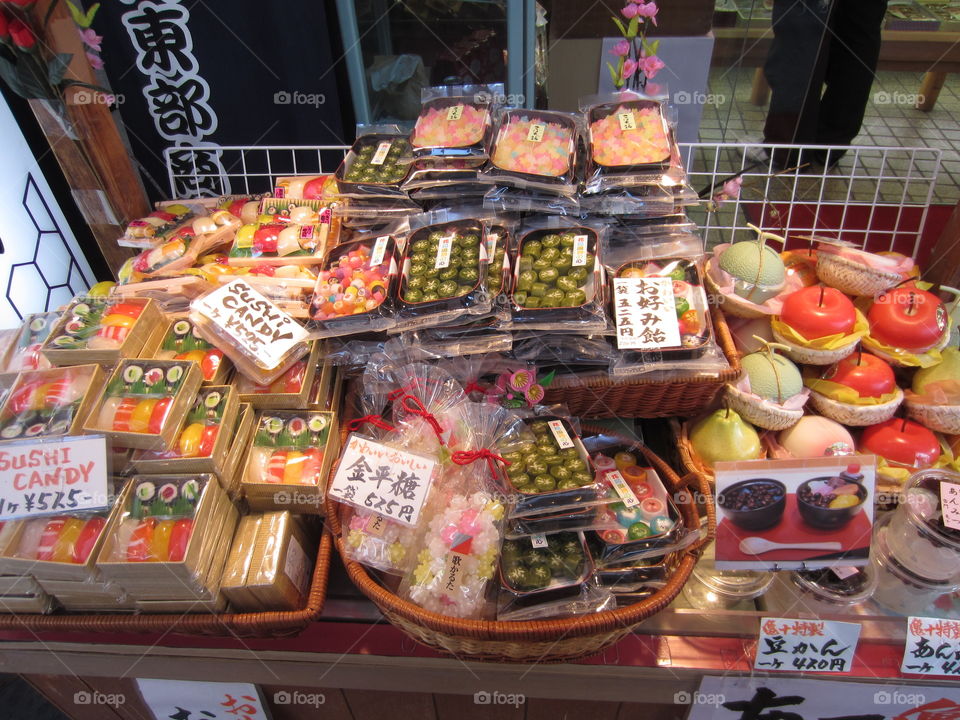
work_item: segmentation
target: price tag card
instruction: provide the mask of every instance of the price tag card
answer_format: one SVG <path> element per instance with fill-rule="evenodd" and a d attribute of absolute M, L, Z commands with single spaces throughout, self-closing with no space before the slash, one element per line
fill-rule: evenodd
<path fill-rule="evenodd" d="M 634 113 L 631 111 L 617 113 L 617 118 L 619 123 L 620 129 L 624 131 L 635 130 L 637 127 Z"/>
<path fill-rule="evenodd" d="M 410 526 L 416 526 L 438 464 L 432 459 L 391 447 L 357 434 L 351 434 L 341 456 L 338 468 L 328 492 L 332 497 L 360 508 L 376 511 L 385 517 Z"/>
<path fill-rule="evenodd" d="M 845 673 L 851 671 L 861 628 L 860 624 L 817 620 L 804 620 L 784 618 L 762 618 L 754 665 L 754 669 L 763 671 Z"/>
<path fill-rule="evenodd" d="M 532 547 L 538 549 L 548 548 L 548 543 L 546 539 L 546 535 L 543 533 L 538 533 L 530 536 L 531 542 Z"/>
<path fill-rule="evenodd" d="M 960 485 L 952 482 L 944 481 L 940 481 L 940 487 L 941 509 L 943 522 L 948 528 L 960 530 Z"/>
<path fill-rule="evenodd" d="M 534 124 L 530 126 L 528 133 L 527 140 L 533 142 L 541 142 L 543 139 L 545 131 L 545 124 Z"/>
<path fill-rule="evenodd" d="M 574 237 L 574 244 L 572 250 L 572 265 L 580 267 L 587 265 L 588 239 L 588 235 L 578 235 Z"/>
<path fill-rule="evenodd" d="M 191 309 L 217 325 L 233 339 L 236 345 L 254 357 L 263 366 L 269 368 L 277 366 L 294 346 L 308 339 L 308 333 L 296 320 L 265 297 L 242 278 L 238 278 L 218 289 L 192 302 Z"/>
<path fill-rule="evenodd" d="M 371 165 L 377 166 L 382 165 L 385 161 L 389 151 L 392 145 L 392 141 L 384 141 L 379 144 L 371 160 Z"/>
<path fill-rule="evenodd" d="M 612 470 L 605 473 L 605 477 L 611 484 L 620 497 L 624 505 L 629 508 L 639 505 L 639 500 L 622 475 L 618 470 Z"/>
<path fill-rule="evenodd" d="M 563 424 L 561 420 L 553 420 L 548 421 L 548 425 L 560 449 L 566 449 L 574 447 L 574 444 Z"/>
<path fill-rule="evenodd" d="M 438 245 L 437 253 L 435 259 L 435 269 L 444 269 L 449 266 L 451 255 L 454 236 L 451 234 L 440 238 Z"/>
<path fill-rule="evenodd" d="M 672 281 L 670 277 L 651 277 L 647 278 L 614 278 L 614 301 L 618 349 L 655 349 L 680 346 L 681 342 Z"/>
<path fill-rule="evenodd" d="M 461 103 L 457 105 L 449 107 L 445 118 L 449 121 L 456 121 L 461 119 L 464 107 Z"/>
<path fill-rule="evenodd" d="M 208 682 L 150 679 L 137 679 L 136 683 L 145 704 L 156 720 L 182 719 L 246 718 L 250 720 L 269 720 L 256 685 L 248 683 Z"/>
<path fill-rule="evenodd" d="M 101 436 L 55 438 L 3 443 L 0 447 L 0 521 L 84 510 L 101 509 L 109 506 L 108 471 L 105 437 Z"/>
<path fill-rule="evenodd" d="M 381 236 L 376 239 L 372 253 L 370 263 L 371 267 L 379 266 L 383 262 L 386 250 L 389 240 L 389 236 Z"/>
<path fill-rule="evenodd" d="M 901 672 L 907 674 L 946 676 L 956 677 L 960 676 L 960 621 L 947 619 L 923 617 L 909 617 L 907 621 L 907 632 L 901 664 Z"/>

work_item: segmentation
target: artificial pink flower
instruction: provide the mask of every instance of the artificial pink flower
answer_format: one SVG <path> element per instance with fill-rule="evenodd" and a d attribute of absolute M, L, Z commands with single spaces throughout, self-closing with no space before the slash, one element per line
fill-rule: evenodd
<path fill-rule="evenodd" d="M 650 79 L 654 78 L 656 75 L 665 65 L 656 55 L 647 55 L 643 52 L 641 52 L 641 58 L 639 62 L 639 67 L 647 78 Z"/>
<path fill-rule="evenodd" d="M 86 56 L 91 66 L 95 69 L 101 69 L 104 67 L 104 63 L 101 57 L 93 53 L 87 52 Z"/>
<path fill-rule="evenodd" d="M 632 59 L 627 58 L 624 62 L 622 71 L 622 75 L 623 79 L 627 79 L 631 77 L 636 71 L 638 67 L 638 63 Z"/>
<path fill-rule="evenodd" d="M 722 191 L 729 199 L 739 198 L 743 179 L 741 175 L 737 177 L 733 178 L 724 183 Z"/>
<path fill-rule="evenodd" d="M 627 5 L 621 9 L 621 13 L 625 18 L 631 19 L 638 14 L 638 7 L 631 2 L 631 3 Z"/>
<path fill-rule="evenodd" d="M 78 29 L 79 34 L 84 44 L 92 50 L 97 52 L 101 51 L 101 44 L 103 37 L 97 34 L 92 28 Z"/>
<path fill-rule="evenodd" d="M 656 3 L 652 0 L 649 2 L 641 2 L 636 5 L 637 15 L 642 18 L 649 18 L 655 27 L 657 25 L 656 16 L 659 9 Z"/>
<path fill-rule="evenodd" d="M 615 55 L 620 56 L 625 56 L 629 54 L 631 48 L 629 43 L 625 40 L 621 40 L 613 46 L 610 52 Z"/>

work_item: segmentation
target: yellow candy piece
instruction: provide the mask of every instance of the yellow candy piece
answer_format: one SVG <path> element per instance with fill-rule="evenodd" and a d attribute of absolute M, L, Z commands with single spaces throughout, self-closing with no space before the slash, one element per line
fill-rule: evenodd
<path fill-rule="evenodd" d="M 257 226 L 252 224 L 244 225 L 239 228 L 235 236 L 235 244 L 237 248 L 247 248 L 252 247 L 255 233 Z"/>
<path fill-rule="evenodd" d="M 178 441 L 178 449 L 182 457 L 194 457 L 198 454 L 201 440 L 205 427 L 202 423 L 192 423 L 182 431 Z"/>
<path fill-rule="evenodd" d="M 101 281 L 92 286 L 87 293 L 88 296 L 99 297 L 104 297 L 108 295 L 116 283 L 112 281 Z M 132 272 L 132 260 L 131 262 L 130 272 Z M 125 261 L 123 268 L 128 265 Z"/>
<path fill-rule="evenodd" d="M 123 314 L 110 314 L 101 319 L 101 326 L 108 327 L 116 326 L 123 327 L 130 327 L 135 323 L 137 319 Z"/>
<path fill-rule="evenodd" d="M 300 484 L 303 465 L 306 457 L 300 452 L 291 450 L 287 453 L 286 462 L 284 469 L 284 484 Z"/>
<path fill-rule="evenodd" d="M 169 541 L 176 521 L 171 519 L 159 522 L 155 528 L 151 540 L 151 553 L 156 560 L 163 562 L 167 561 L 169 557 Z"/>
<path fill-rule="evenodd" d="M 154 408 L 159 399 L 149 398 L 139 402 L 134 408 L 129 421 L 129 430 L 132 432 L 144 433 L 148 430 L 150 418 Z"/>
<path fill-rule="evenodd" d="M 187 206 L 180 204 L 173 204 L 165 207 L 162 209 L 166 212 L 175 215 L 182 215 L 191 211 Z"/>
<path fill-rule="evenodd" d="M 69 563 L 73 562 L 73 553 L 74 547 L 85 525 L 85 521 L 77 518 L 68 518 L 65 522 L 55 542 L 52 553 L 52 561 L 59 562 Z"/>
<path fill-rule="evenodd" d="M 856 495 L 839 495 L 829 503 L 828 508 L 833 509 L 848 508 L 857 506 L 860 502 L 860 498 Z"/>

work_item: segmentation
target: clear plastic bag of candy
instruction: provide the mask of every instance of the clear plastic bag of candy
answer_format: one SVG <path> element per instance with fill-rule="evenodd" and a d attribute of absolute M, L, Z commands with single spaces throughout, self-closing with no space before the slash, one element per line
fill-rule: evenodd
<path fill-rule="evenodd" d="M 458 210 L 444 210 L 411 218 L 411 228 L 402 263 L 398 288 L 397 332 L 445 324 L 488 314 L 493 305 L 488 286 L 488 270 L 489 262 L 485 224 L 482 219 L 466 216 Z"/>
<path fill-rule="evenodd" d="M 580 134 L 579 116 L 567 113 L 520 109 L 503 110 L 498 117 L 489 161 L 481 174 L 481 180 L 493 184 L 570 196 L 574 196 L 578 188 L 577 165 L 577 151 Z"/>
<path fill-rule="evenodd" d="M 200 257 L 222 246 L 230 244 L 242 222 L 226 210 L 218 209 L 207 215 L 199 215 L 165 236 L 162 242 L 151 248 L 144 250 L 132 260 L 132 271 L 144 278 L 152 278 L 178 275 L 181 271 L 194 265 Z"/>
<path fill-rule="evenodd" d="M 103 376 L 99 366 L 85 365 L 24 372 L 17 376 L 0 410 L 0 439 L 7 440 L 22 438 L 58 436 L 78 432 L 90 407 L 95 401 L 95 393 L 99 391 Z"/>
<path fill-rule="evenodd" d="M 5 372 L 12 373 L 17 373 L 25 371 L 47 369 L 53 365 L 40 353 L 41 346 L 49 335 L 60 316 L 60 312 L 47 312 L 27 315 L 24 319 L 17 336 L 16 342 L 11 349 L 6 365 Z"/>
<path fill-rule="evenodd" d="M 243 225 L 237 229 L 227 255 L 227 264 L 242 267 L 259 267 L 275 265 L 313 265 L 318 264 L 325 251 L 332 221 L 331 209 L 320 201 L 267 198 L 262 202 L 260 214 L 255 222 Z"/>
<path fill-rule="evenodd" d="M 205 214 L 206 210 L 200 202 L 184 200 L 162 203 L 146 216 L 132 220 L 127 225 L 123 234 L 117 241 L 119 246 L 137 248 L 155 248 L 165 243 L 184 227 L 189 227 L 194 218 Z"/>
<path fill-rule="evenodd" d="M 320 338 L 386 330 L 393 325 L 393 299 L 395 295 L 398 272 L 398 253 L 396 239 L 388 234 L 375 237 L 359 238 L 336 246 L 328 251 L 318 276 L 310 309 L 311 320 L 308 324 L 312 337 Z"/>
<path fill-rule="evenodd" d="M 503 84 L 479 85 L 456 85 L 422 88 L 421 93 L 422 108 L 409 138 L 416 158 L 486 158 L 492 125 L 492 116 L 498 99 L 503 96 Z"/>
<path fill-rule="evenodd" d="M 602 224 L 589 224 L 554 216 L 524 224 L 519 230 L 511 293 L 513 326 L 515 330 L 527 329 L 556 330 L 576 327 L 580 332 L 603 331 L 609 326 L 604 304 L 606 295 L 600 258 L 606 226 Z"/>
<path fill-rule="evenodd" d="M 582 532 L 527 536 L 505 540 L 502 547 L 499 565 L 500 588 L 498 597 L 497 620 L 520 621 L 551 617 L 565 617 L 592 613 L 612 608 L 615 602 L 611 593 L 597 582 L 592 557 Z"/>
<path fill-rule="evenodd" d="M 362 198 L 391 197 L 405 197 L 402 185 L 408 174 L 413 160 L 412 149 L 408 136 L 400 131 L 396 126 L 358 126 L 356 140 L 335 173 L 338 195 L 344 197 Z"/>
<path fill-rule="evenodd" d="M 142 315 L 150 325 L 157 320 L 158 313 L 148 299 L 137 297 L 113 298 L 78 296 L 72 300 L 42 344 L 41 351 L 88 350 L 102 350 L 119 351 L 139 323 Z M 147 334 L 139 330 L 140 346 L 145 340 Z M 79 364 L 75 363 L 60 362 L 60 358 L 49 358 L 60 364 Z"/>
<path fill-rule="evenodd" d="M 515 448 L 522 438 L 523 426 L 520 418 L 506 409 L 485 403 L 466 403 L 459 408 L 458 429 L 453 435 L 461 441 L 452 455 L 424 513 L 423 531 L 416 541 L 417 555 L 400 588 L 399 594 L 426 609 L 453 617 L 472 618 L 492 618 L 495 613 L 492 591 L 497 585 L 490 582 L 495 578 L 505 507 L 498 475 L 496 445 Z"/>

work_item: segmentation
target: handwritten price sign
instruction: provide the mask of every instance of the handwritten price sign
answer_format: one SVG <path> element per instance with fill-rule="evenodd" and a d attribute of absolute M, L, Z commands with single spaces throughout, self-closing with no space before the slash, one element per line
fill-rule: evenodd
<path fill-rule="evenodd" d="M 85 436 L 7 443 L 0 446 L 0 521 L 79 510 L 106 508 L 109 504 L 107 481 L 108 476 L 105 438 L 101 436 Z"/>
<path fill-rule="evenodd" d="M 901 665 L 901 673 L 914 674 L 958 677 L 960 673 L 960 621 L 922 617 L 909 617 L 907 623 L 907 633 Z"/>
<path fill-rule="evenodd" d="M 846 673 L 851 671 L 861 628 L 860 624 L 828 621 L 816 621 L 779 618 L 762 618 L 754 666 L 755 670 L 792 672 L 803 671 L 835 673 Z"/>
<path fill-rule="evenodd" d="M 385 517 L 410 526 L 416 525 L 438 464 L 431 459 L 388 446 L 353 433 L 349 438 L 340 460 L 337 472 L 328 491 L 331 496 L 357 507 L 375 511 Z"/>
<path fill-rule="evenodd" d="M 651 349 L 680 346 L 681 342 L 672 281 L 670 277 L 650 277 L 646 278 L 615 278 L 614 283 L 614 302 L 618 349 Z"/>
<path fill-rule="evenodd" d="M 265 367 L 277 367 L 291 348 L 307 339 L 309 333 L 292 318 L 242 279 L 238 279 L 194 301 L 190 308 L 220 327 L 244 350 L 255 357 Z"/>

